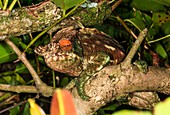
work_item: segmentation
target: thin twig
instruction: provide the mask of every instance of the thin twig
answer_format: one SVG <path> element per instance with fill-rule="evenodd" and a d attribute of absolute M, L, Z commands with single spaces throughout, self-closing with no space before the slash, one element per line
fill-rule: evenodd
<path fill-rule="evenodd" d="M 112 4 L 112 12 L 122 1 L 123 0 L 118 0 L 113 6 Z"/>
<path fill-rule="evenodd" d="M 51 96 L 53 94 L 54 90 L 53 88 L 48 86 L 41 80 L 36 72 L 30 63 L 27 59 L 24 53 L 21 52 L 16 45 L 7 38 L 4 40 L 12 49 L 13 49 L 18 56 L 18 59 L 22 61 L 29 71 L 33 78 L 35 82 L 36 86 L 40 92 L 41 93 L 45 96 Z"/>
<path fill-rule="evenodd" d="M 36 87 L 34 86 L 29 86 L 19 85 L 15 86 L 4 84 L 0 84 L 0 90 L 3 91 L 7 91 L 21 93 L 25 92 L 26 93 L 38 93 L 38 91 Z"/>
<path fill-rule="evenodd" d="M 7 38 L 4 40 L 12 49 L 13 49 L 18 56 L 18 59 L 22 61 L 28 69 L 30 72 L 36 84 L 42 84 L 43 83 L 34 69 L 27 59 L 26 60 L 25 54 L 24 54 L 20 51 L 16 45 Z"/>
<path fill-rule="evenodd" d="M 123 65 L 122 63 L 123 67 L 125 67 L 126 68 L 131 65 L 131 62 L 134 56 L 140 45 L 146 36 L 147 35 L 147 31 L 148 31 L 146 27 L 143 31 L 142 30 L 138 37 L 131 49 L 130 51 L 123 62 L 122 61 Z"/>
<path fill-rule="evenodd" d="M 122 24 L 129 34 L 130 33 L 136 40 L 137 38 L 137 37 L 133 32 L 126 24 L 118 15 L 116 15 L 116 19 Z"/>
<path fill-rule="evenodd" d="M 23 101 L 10 107 L 4 109 L 0 111 L 0 114 L 2 114 L 2 113 L 11 109 L 19 105 L 21 105 L 27 102 L 27 100 L 26 100 L 24 101 Z"/>

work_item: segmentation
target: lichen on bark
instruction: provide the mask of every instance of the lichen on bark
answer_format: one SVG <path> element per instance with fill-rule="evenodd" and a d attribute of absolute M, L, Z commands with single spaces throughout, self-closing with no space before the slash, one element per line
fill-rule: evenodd
<path fill-rule="evenodd" d="M 10 12 L 6 11 L 0 11 L 0 39 L 2 40 L 7 36 L 17 36 L 29 33 L 41 31 L 50 26 L 62 17 L 62 9 L 61 9 L 51 2 L 50 1 L 46 1 L 37 5 L 33 5 L 28 7 L 24 7 L 15 9 Z M 60 22 L 56 25 L 58 29 L 70 26 L 77 26 L 77 21 L 81 22 L 83 25 L 87 26 L 91 26 L 97 24 L 101 24 L 111 13 L 111 8 L 108 3 L 104 3 L 97 6 L 98 7 L 88 8 L 84 8 L 80 7 L 73 13 L 65 19 Z"/>
<path fill-rule="evenodd" d="M 102 24 L 105 19 L 109 17 L 112 11 L 110 6 L 106 3 L 104 2 L 103 4 L 99 5 L 96 7 L 89 8 L 83 9 L 85 8 L 79 8 L 77 13 L 76 11 L 75 17 L 79 16 L 78 17 L 80 18 L 81 24 L 82 22 L 85 26 L 89 26 L 98 24 Z"/>
<path fill-rule="evenodd" d="M 41 3 L 37 5 L 34 5 L 30 7 L 24 7 L 12 10 L 10 13 L 6 13 L 8 11 L 3 11 L 4 13 L 0 13 L 1 14 L 0 19 L 0 36 L 9 36 L 13 35 L 16 36 L 25 34 L 33 32 L 41 31 L 45 28 L 51 25 L 57 20 L 61 18 L 61 9 L 57 8 L 58 7 L 54 4 L 48 1 L 47 2 Z M 4 15 L 5 13 L 8 15 Z"/>

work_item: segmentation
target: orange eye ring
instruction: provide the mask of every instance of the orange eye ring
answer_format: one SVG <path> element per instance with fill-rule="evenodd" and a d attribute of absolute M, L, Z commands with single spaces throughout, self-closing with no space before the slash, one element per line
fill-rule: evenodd
<path fill-rule="evenodd" d="M 71 51 L 72 49 L 72 44 L 70 40 L 66 39 L 61 39 L 59 42 L 60 48 L 64 51 Z"/>

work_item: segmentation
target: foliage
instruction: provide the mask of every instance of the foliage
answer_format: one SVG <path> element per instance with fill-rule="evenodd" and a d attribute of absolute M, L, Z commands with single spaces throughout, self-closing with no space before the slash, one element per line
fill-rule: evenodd
<path fill-rule="evenodd" d="M 72 7 L 77 5 L 81 3 L 83 0 L 73 0 L 75 1 L 67 0 L 52 0 L 56 5 L 63 9 L 64 14 L 62 15 L 65 15 L 66 10 L 68 10 L 69 8 L 73 8 Z"/>
<path fill-rule="evenodd" d="M 138 55 L 135 56 L 136 59 L 140 58 L 147 61 L 149 65 L 154 65 L 154 57 L 151 52 L 151 51 L 159 55 L 155 58 L 159 58 L 160 62 L 157 61 L 158 65 L 166 67 L 169 65 L 170 49 L 170 10 L 169 12 L 170 0 L 123 0 L 123 2 L 117 7 L 109 18 L 101 25 L 94 25 L 93 27 L 97 28 L 102 31 L 103 31 L 119 41 L 123 45 L 126 50 L 125 52 L 127 53 L 131 47 L 135 39 L 127 30 L 131 29 L 134 33 L 136 35 L 143 29 L 147 27 L 149 31 L 147 37 L 145 41 L 141 46 L 138 51 Z M 49 42 L 51 36 L 47 34 L 40 37 L 31 47 L 27 49 L 28 45 L 34 37 L 40 33 L 32 33 L 32 35 L 29 34 L 17 37 L 12 37 L 10 38 L 19 48 L 22 52 L 26 49 L 26 55 L 29 60 L 32 64 L 37 70 L 38 74 L 43 78 L 41 79 L 49 85 L 57 84 L 57 87 L 63 87 L 69 83 L 70 79 L 67 75 L 56 72 L 53 73 L 45 64 L 43 58 L 35 55 L 33 51 L 36 46 L 45 44 Z M 25 84 L 34 85 L 34 82 L 24 64 L 20 63 L 13 63 L 13 61 L 17 60 L 17 57 L 12 49 L 7 45 L 3 42 L 0 43 L 0 65 L 1 63 L 0 72 L 0 84 L 17 85 L 23 85 Z M 129 109 L 124 105 L 120 106 L 117 104 L 109 103 L 109 104 L 99 109 L 95 114 L 111 114 L 115 115 L 120 114 L 133 114 L 150 115 L 152 112 L 137 112 L 126 110 L 116 113 L 114 112 L 122 109 Z M 74 2 L 70 2 L 70 0 L 51 0 L 64 10 L 65 12 L 71 8 L 80 4 L 84 0 L 74 0 Z M 17 106 L 9 111 L 11 115 L 14 115 L 20 113 L 24 115 L 29 114 L 29 103 L 25 103 Z M 166 115 L 167 109 L 170 103 L 168 98 L 166 101 L 159 104 L 155 107 L 154 115 L 159 115 L 163 114 Z M 51 99 L 42 97 L 40 97 L 39 102 L 42 109 L 49 107 Z M 6 93 L 1 96 L 0 101 L 1 102 L 8 99 L 14 99 L 13 104 L 17 101 L 13 98 L 16 97 L 12 92 L 9 96 L 9 93 Z M 38 3 L 43 0 L 20 0 L 21 6 L 30 5 L 33 3 Z M 35 96 L 36 95 L 30 94 L 17 94 L 20 96 L 19 101 L 26 100 Z M 1 108 L 3 109 L 12 103 L 8 102 Z M 0 0 L 0 7 L 3 8 L 4 6 L 4 2 Z M 13 1 L 9 0 L 6 8 L 8 8 Z M 19 7 L 19 3 L 15 3 L 15 7 L 13 8 Z M 49 108 L 44 111 L 49 114 Z M 144 46 L 149 47 L 145 50 Z M 10 67 L 7 66 L 10 62 Z M 53 78 L 58 78 L 54 81 Z M 135 109 L 134 107 L 130 109 Z M 65 13 L 62 14 L 65 15 Z"/>

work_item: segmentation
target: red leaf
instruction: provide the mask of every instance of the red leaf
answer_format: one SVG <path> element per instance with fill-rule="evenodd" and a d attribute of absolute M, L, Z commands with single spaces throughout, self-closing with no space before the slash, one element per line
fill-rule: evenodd
<path fill-rule="evenodd" d="M 69 91 L 63 89 L 61 90 L 62 89 L 57 89 L 54 94 L 51 102 L 51 109 L 50 111 L 51 115 L 76 115 L 76 112 L 72 96 Z"/>

